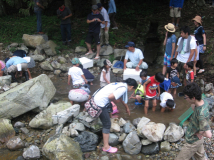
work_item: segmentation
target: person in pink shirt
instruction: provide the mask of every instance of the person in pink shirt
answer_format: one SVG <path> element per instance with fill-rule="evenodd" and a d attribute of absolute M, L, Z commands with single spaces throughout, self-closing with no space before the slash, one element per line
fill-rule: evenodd
<path fill-rule="evenodd" d="M 0 77 L 3 76 L 4 69 L 5 67 L 5 63 L 4 62 L 0 60 Z"/>

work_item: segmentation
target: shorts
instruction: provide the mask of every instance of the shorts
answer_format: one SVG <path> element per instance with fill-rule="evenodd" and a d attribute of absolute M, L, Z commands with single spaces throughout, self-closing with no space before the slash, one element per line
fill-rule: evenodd
<path fill-rule="evenodd" d="M 164 65 L 168 67 L 171 67 L 171 65 L 170 61 L 171 55 L 167 55 L 165 52 L 164 57 Z"/>
<path fill-rule="evenodd" d="M 145 100 L 152 100 L 157 99 L 157 96 L 151 97 L 150 98 L 146 96 L 144 99 Z"/>
<path fill-rule="evenodd" d="M 178 66 L 177 66 L 179 71 L 181 72 L 179 73 L 182 73 L 184 78 L 186 78 L 186 73 L 184 68 L 183 67 L 185 63 L 178 61 Z"/>
<path fill-rule="evenodd" d="M 99 33 L 96 33 L 90 32 L 87 34 L 86 41 L 87 43 L 92 44 L 93 40 L 94 38 L 94 40 L 97 46 L 98 45 L 100 44 L 100 38 Z"/>
<path fill-rule="evenodd" d="M 177 18 L 181 17 L 181 9 L 180 11 L 178 7 L 174 8 L 174 7 L 170 9 L 170 17 L 176 17 Z"/>
<path fill-rule="evenodd" d="M 18 70 L 17 65 L 12 65 L 8 68 L 7 69 L 8 74 L 9 73 L 13 72 L 17 72 Z M 27 71 L 27 63 L 21 63 L 22 72 L 23 71 Z"/>
<path fill-rule="evenodd" d="M 76 89 L 77 89 L 83 86 L 85 83 L 84 82 L 82 83 L 73 85 L 73 88 Z"/>
<path fill-rule="evenodd" d="M 199 53 L 204 53 L 203 46 L 205 45 L 201 44 L 199 46 Z"/>

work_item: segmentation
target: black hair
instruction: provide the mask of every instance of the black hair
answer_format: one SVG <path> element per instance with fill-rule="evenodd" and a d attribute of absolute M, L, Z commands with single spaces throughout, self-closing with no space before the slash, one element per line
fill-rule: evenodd
<path fill-rule="evenodd" d="M 173 108 L 175 103 L 174 104 L 174 100 L 170 99 L 167 99 L 166 104 L 166 106 L 170 107 L 168 108 Z"/>
<path fill-rule="evenodd" d="M 7 61 L 11 58 L 7 57 L 4 61 L 5 61 L 6 64 L 7 62 Z"/>
<path fill-rule="evenodd" d="M 101 68 L 101 72 L 103 69 L 107 72 L 105 73 L 109 72 L 107 71 L 107 67 L 105 67 L 109 64 L 106 63 L 106 60 L 103 61 L 104 66 L 102 67 Z"/>
<path fill-rule="evenodd" d="M 155 74 L 155 79 L 160 83 L 164 82 L 164 75 L 161 73 L 159 72 Z"/>
<path fill-rule="evenodd" d="M 167 34 L 167 38 L 169 38 L 175 33 L 173 32 L 168 32 Z"/>
<path fill-rule="evenodd" d="M 135 89 L 139 86 L 138 85 L 135 79 L 129 78 L 123 81 L 123 82 L 128 84 L 126 85 L 133 86 L 134 90 Z"/>
<path fill-rule="evenodd" d="M 190 34 L 190 28 L 188 26 L 184 26 L 180 28 L 180 31 L 182 31 L 186 34 L 187 32 L 189 36 Z"/>
<path fill-rule="evenodd" d="M 140 77 L 147 77 L 147 71 L 146 70 L 142 70 L 140 73 Z"/>
<path fill-rule="evenodd" d="M 186 64 L 189 68 L 193 69 L 193 62 L 187 62 Z"/>
<path fill-rule="evenodd" d="M 64 1 L 65 0 L 58 2 L 59 7 L 60 7 L 65 4 Z"/>
<path fill-rule="evenodd" d="M 170 62 L 172 67 L 175 63 L 178 63 L 178 60 L 175 58 L 173 58 Z"/>
<path fill-rule="evenodd" d="M 183 93 L 189 97 L 191 99 L 195 97 L 196 100 L 200 101 L 201 99 L 201 95 L 202 93 L 201 88 L 195 83 L 193 82 L 184 87 Z"/>

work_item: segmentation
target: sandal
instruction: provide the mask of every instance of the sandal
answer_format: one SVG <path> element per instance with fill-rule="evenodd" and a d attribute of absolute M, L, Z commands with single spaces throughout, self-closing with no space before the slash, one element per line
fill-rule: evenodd
<path fill-rule="evenodd" d="M 96 60 L 100 58 L 100 56 L 96 56 L 94 59 Z"/>
<path fill-rule="evenodd" d="M 115 153 L 119 150 L 115 147 L 113 147 L 109 146 L 111 147 L 107 150 L 102 149 L 104 152 Z"/>
<path fill-rule="evenodd" d="M 205 70 L 204 69 L 200 69 L 198 73 L 199 74 L 204 72 Z"/>
<path fill-rule="evenodd" d="M 89 53 L 84 54 L 86 55 L 93 54 L 91 53 L 87 52 Z"/>

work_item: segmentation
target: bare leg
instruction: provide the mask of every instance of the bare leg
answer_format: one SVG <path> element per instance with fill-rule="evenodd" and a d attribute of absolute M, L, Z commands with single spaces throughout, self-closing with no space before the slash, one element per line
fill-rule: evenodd
<path fill-rule="evenodd" d="M 73 106 L 73 101 L 71 101 L 70 102 Z"/>
<path fill-rule="evenodd" d="M 109 113 L 110 118 L 112 118 L 112 113 Z"/>
<path fill-rule="evenodd" d="M 174 21 L 174 17 L 172 17 L 172 23 L 175 24 Z"/>
<path fill-rule="evenodd" d="M 165 75 L 167 67 L 168 66 L 164 65 L 163 66 L 162 74 Z"/>
<path fill-rule="evenodd" d="M 177 18 L 177 27 L 179 24 L 180 18 Z"/>
<path fill-rule="evenodd" d="M 32 78 L 31 74 L 28 68 L 27 71 L 29 75 L 29 79 L 33 79 Z"/>
<path fill-rule="evenodd" d="M 93 53 L 92 49 L 91 48 L 91 44 L 90 44 L 86 42 L 85 42 L 89 51 L 88 53 Z"/>
<path fill-rule="evenodd" d="M 194 73 L 194 77 L 196 74 L 196 65 L 197 61 L 195 62 L 194 60 L 193 65 L 194 63 L 193 69 Z"/>
<path fill-rule="evenodd" d="M 108 150 L 110 147 L 108 142 L 109 140 L 109 134 L 103 133 L 103 141 L 104 145 L 103 149 L 106 150 Z"/>
<path fill-rule="evenodd" d="M 152 100 L 153 104 L 152 111 L 155 112 L 157 103 L 156 104 L 156 99 Z"/>
<path fill-rule="evenodd" d="M 101 44 L 97 45 L 97 52 L 96 57 L 98 57 L 100 53 L 100 47 L 101 49 L 100 45 Z"/>
<path fill-rule="evenodd" d="M 176 90 L 178 89 L 174 88 L 173 90 L 174 98 L 176 97 L 176 92 L 177 94 Z"/>
<path fill-rule="evenodd" d="M 145 100 L 144 112 L 146 116 L 148 112 L 149 103 L 149 100 Z"/>
<path fill-rule="evenodd" d="M 137 95 L 136 94 L 136 98 L 139 103 L 141 103 L 141 98 L 142 100 L 141 96 Z"/>
<path fill-rule="evenodd" d="M 3 71 L 0 71 L 0 77 L 3 76 Z"/>

